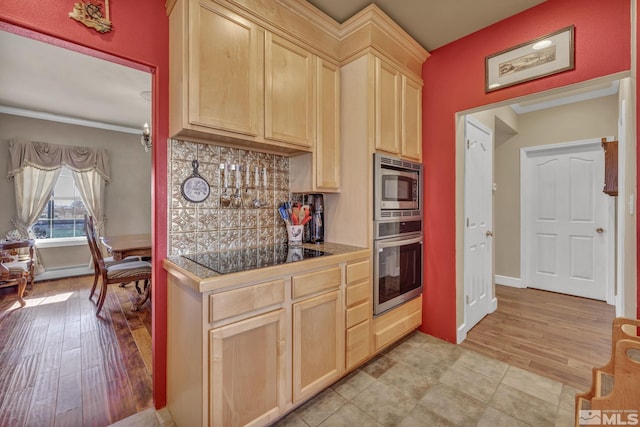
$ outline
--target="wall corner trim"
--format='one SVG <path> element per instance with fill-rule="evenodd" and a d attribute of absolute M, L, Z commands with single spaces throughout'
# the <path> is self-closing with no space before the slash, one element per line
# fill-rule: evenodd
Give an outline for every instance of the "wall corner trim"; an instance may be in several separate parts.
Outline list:
<path fill-rule="evenodd" d="M 466 324 L 464 323 L 457 328 L 457 332 L 456 343 L 459 344 L 463 342 L 466 338 L 467 337 Z"/>

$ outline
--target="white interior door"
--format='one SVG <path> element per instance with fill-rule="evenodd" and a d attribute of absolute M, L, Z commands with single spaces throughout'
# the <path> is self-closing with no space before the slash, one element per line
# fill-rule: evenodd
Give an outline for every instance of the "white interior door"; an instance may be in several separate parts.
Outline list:
<path fill-rule="evenodd" d="M 464 244 L 465 248 L 464 265 L 465 311 L 465 329 L 469 330 L 490 312 L 493 286 L 492 237 L 492 171 L 493 155 L 492 151 L 493 143 L 491 130 L 467 115 L 465 123 L 465 222 Z"/>
<path fill-rule="evenodd" d="M 613 230 L 608 230 L 608 202 L 602 190 L 604 179 L 604 156 L 599 141 L 591 144 L 568 144 L 559 147 L 530 152 L 527 156 L 525 178 L 525 240 L 526 286 L 546 290 L 601 300 L 606 300 L 607 240 Z"/>

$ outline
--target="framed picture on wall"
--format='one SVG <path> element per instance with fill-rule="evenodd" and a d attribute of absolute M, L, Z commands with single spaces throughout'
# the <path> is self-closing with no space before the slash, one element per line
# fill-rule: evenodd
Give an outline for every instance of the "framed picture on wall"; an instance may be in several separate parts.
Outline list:
<path fill-rule="evenodd" d="M 485 57 L 485 92 L 490 92 L 542 77 L 554 74 L 574 68 L 574 27 L 573 25 L 536 39 Z"/>

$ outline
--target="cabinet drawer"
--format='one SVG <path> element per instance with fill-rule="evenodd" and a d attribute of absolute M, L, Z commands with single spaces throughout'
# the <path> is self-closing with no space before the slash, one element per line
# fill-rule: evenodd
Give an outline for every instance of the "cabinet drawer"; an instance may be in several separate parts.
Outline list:
<path fill-rule="evenodd" d="M 346 288 L 346 306 L 350 307 L 354 305 L 368 300 L 370 296 L 371 292 L 368 280 L 364 282 L 361 282 L 355 285 L 350 286 Z"/>
<path fill-rule="evenodd" d="M 213 323 L 227 318 L 254 311 L 262 308 L 281 303 L 284 301 L 284 280 L 278 280 L 259 284 L 216 294 L 210 295 L 210 309 L 209 322 Z"/>
<path fill-rule="evenodd" d="M 369 320 L 369 304 L 367 300 L 365 302 L 355 306 L 346 310 L 346 327 L 349 328 L 365 320 Z"/>
<path fill-rule="evenodd" d="M 346 335 L 346 368 L 349 369 L 368 357 L 370 353 L 369 349 L 370 335 L 370 322 L 366 321 L 347 330 Z"/>
<path fill-rule="evenodd" d="M 292 277 L 292 292 L 293 298 L 297 298 L 319 292 L 333 289 L 339 287 L 341 283 L 341 268 L 336 266 L 337 267 L 332 268 L 296 276 Z"/>
<path fill-rule="evenodd" d="M 420 326 L 422 321 L 421 298 L 417 298 L 407 303 L 402 307 L 396 309 L 386 318 L 382 317 L 375 319 L 376 323 L 374 327 L 374 332 L 375 350 L 377 351 L 400 338 L 407 333 Z"/>
<path fill-rule="evenodd" d="M 351 285 L 362 280 L 368 279 L 370 274 L 369 267 L 369 259 L 346 265 L 346 280 L 347 286 Z"/>

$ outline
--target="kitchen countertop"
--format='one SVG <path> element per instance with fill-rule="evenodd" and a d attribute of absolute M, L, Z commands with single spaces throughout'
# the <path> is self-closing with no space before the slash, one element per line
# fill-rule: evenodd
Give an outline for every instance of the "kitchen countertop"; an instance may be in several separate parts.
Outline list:
<path fill-rule="evenodd" d="M 335 264 L 369 256 L 372 249 L 326 242 L 319 244 L 303 243 L 304 248 L 328 252 L 327 255 L 281 264 L 232 273 L 222 274 L 216 272 L 182 256 L 173 256 L 163 260 L 163 267 L 171 274 L 179 278 L 181 282 L 188 285 L 198 292 L 216 291 L 268 278 L 294 274 L 331 264 Z"/>

